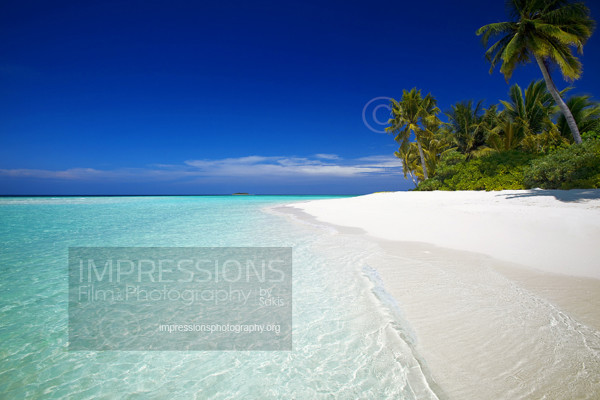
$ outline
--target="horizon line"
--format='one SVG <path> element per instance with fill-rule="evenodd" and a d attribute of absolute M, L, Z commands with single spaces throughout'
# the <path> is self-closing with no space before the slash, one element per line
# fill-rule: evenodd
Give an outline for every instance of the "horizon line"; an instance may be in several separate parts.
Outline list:
<path fill-rule="evenodd" d="M 349 196 L 369 194 L 371 193 L 354 193 L 346 194 L 342 193 L 336 194 L 288 194 L 266 193 L 257 194 L 247 193 L 236 194 L 228 193 L 226 194 L 0 194 L 0 197 L 188 197 L 211 196 Z"/>

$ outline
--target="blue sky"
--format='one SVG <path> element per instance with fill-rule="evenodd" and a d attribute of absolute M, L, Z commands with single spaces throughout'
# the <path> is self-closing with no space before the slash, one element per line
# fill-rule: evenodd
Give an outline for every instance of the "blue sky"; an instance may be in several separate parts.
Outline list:
<path fill-rule="evenodd" d="M 377 97 L 400 97 L 403 88 L 417 87 L 434 95 L 443 111 L 458 100 L 485 99 L 487 104 L 506 98 L 509 86 L 499 72 L 489 75 L 482 45 L 473 32 L 483 24 L 505 20 L 504 1 L 272 1 L 83 1 L 10 1 L 1 2 L 0 8 L 0 194 L 212 194 L 240 192 L 263 194 L 356 194 L 384 190 L 403 190 L 413 186 L 402 178 L 400 163 L 392 156 L 397 147 L 392 137 L 378 132 L 387 115 L 381 99 L 364 106 Z M 594 34 L 583 51 L 584 74 L 571 93 L 600 94 L 600 34 Z M 542 76 L 534 64 L 516 71 L 510 83 L 525 85 Z M 588 1 L 594 19 L 600 20 L 600 3 Z M 555 73 L 558 87 L 568 85 Z"/>

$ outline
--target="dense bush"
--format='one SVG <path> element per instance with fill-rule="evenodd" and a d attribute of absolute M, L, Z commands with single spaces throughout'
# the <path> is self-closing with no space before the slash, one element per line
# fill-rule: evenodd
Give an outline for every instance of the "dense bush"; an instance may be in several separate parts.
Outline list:
<path fill-rule="evenodd" d="M 596 140 L 596 139 L 600 140 L 600 131 L 587 131 L 581 134 L 583 140 Z"/>
<path fill-rule="evenodd" d="M 466 156 L 453 151 L 443 157 L 437 171 L 436 176 L 421 183 L 416 190 L 486 190 L 525 189 L 524 180 L 524 171 L 528 168 L 530 161 L 538 157 L 538 155 L 516 151 L 511 151 L 495 153 L 468 161 L 465 161 Z"/>
<path fill-rule="evenodd" d="M 567 148 L 560 149 L 542 158 L 533 161 L 531 167 L 526 170 L 524 176 L 524 182 L 526 186 L 530 188 L 537 187 L 545 189 L 600 188 L 600 140 L 593 138 L 593 135 L 585 135 L 592 138 L 584 141 L 581 145 L 572 145 Z"/>

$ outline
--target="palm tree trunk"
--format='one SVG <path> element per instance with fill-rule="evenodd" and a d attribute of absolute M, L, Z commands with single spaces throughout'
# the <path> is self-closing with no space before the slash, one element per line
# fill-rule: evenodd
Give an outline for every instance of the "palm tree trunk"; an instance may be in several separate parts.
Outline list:
<path fill-rule="evenodd" d="M 428 179 L 428 175 L 426 166 L 424 153 L 421 145 L 419 140 L 417 139 L 416 139 L 420 156 L 422 168 L 423 170 L 424 181 Z"/>
<path fill-rule="evenodd" d="M 412 172 L 409 172 L 409 174 L 413 183 L 415 186 L 415 188 L 418 187 L 418 183 L 415 179 L 415 177 Z"/>
<path fill-rule="evenodd" d="M 536 56 L 536 60 L 541 70 L 545 80 L 547 87 L 559 108 L 564 116 L 573 136 L 575 143 L 579 144 L 583 142 L 582 141 L 577 125 L 573 116 L 570 110 L 566 104 L 561 97 L 549 74 L 546 66 L 543 60 L 540 56 Z"/>

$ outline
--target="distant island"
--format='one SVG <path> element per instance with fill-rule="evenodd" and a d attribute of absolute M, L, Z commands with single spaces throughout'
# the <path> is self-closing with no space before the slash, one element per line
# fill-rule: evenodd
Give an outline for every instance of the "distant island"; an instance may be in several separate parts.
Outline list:
<path fill-rule="evenodd" d="M 237 192 L 235 193 L 231 194 L 233 195 L 249 195 L 249 193 L 241 192 Z"/>

